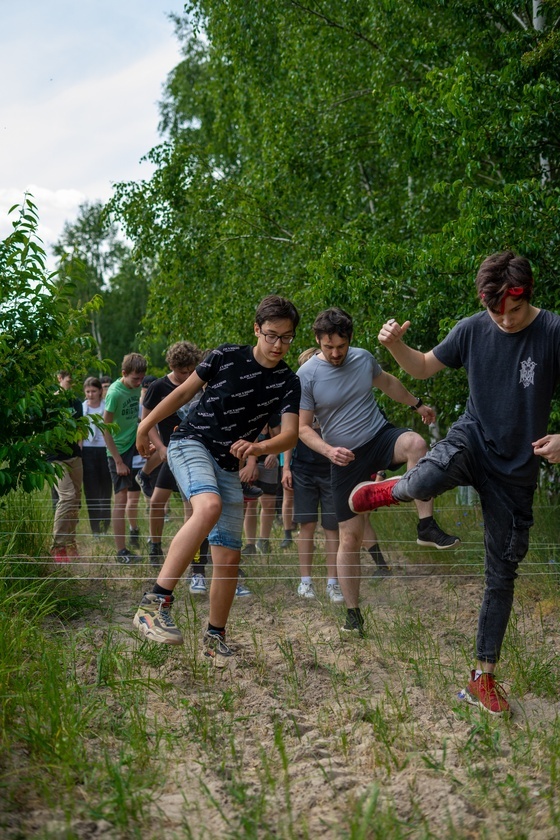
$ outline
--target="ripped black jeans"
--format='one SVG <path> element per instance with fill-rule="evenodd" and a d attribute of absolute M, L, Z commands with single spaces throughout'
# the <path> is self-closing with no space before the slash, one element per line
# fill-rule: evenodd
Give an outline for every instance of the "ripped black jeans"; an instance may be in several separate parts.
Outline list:
<path fill-rule="evenodd" d="M 529 529 L 533 525 L 532 506 L 535 487 L 510 484 L 502 477 L 496 476 L 485 468 L 485 459 L 477 444 L 471 440 L 467 430 L 458 425 L 452 428 L 446 438 L 435 445 L 393 488 L 393 496 L 400 501 L 409 501 L 414 499 L 427 500 L 458 486 L 473 486 L 480 495 L 484 524 L 485 560 L 485 590 L 479 616 L 475 655 L 479 661 L 493 663 L 498 662 L 512 607 L 515 581 L 519 563 L 526 555 L 529 543 Z"/>

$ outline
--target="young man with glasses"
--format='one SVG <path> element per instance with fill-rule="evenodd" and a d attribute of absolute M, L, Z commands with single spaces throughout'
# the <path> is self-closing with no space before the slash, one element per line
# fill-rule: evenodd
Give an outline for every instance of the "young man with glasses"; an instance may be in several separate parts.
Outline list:
<path fill-rule="evenodd" d="M 442 342 L 426 354 L 409 347 L 401 340 L 410 327 L 410 320 L 400 325 L 394 318 L 384 323 L 378 338 L 405 371 L 417 379 L 427 379 L 446 367 L 467 369 L 469 395 L 465 411 L 419 464 L 400 478 L 377 483 L 365 482 L 354 489 L 349 500 L 351 507 L 359 512 L 414 499 L 430 499 L 457 486 L 474 486 L 480 496 L 485 532 L 485 590 L 479 616 L 476 646 L 477 666 L 472 671 L 464 693 L 466 701 L 496 715 L 510 713 L 509 702 L 494 676 L 513 603 L 514 586 L 518 566 L 527 553 L 532 516 L 532 502 L 539 470 L 539 455 L 552 458 L 556 436 L 546 435 L 551 402 L 560 374 L 560 317 L 532 305 L 533 277 L 529 261 L 508 251 L 489 256 L 481 265 L 476 278 L 476 289 L 484 310 L 458 322 Z"/>
<path fill-rule="evenodd" d="M 182 644 L 183 638 L 170 613 L 174 589 L 207 534 L 213 563 L 208 630 L 204 634 L 203 654 L 218 667 L 223 667 L 233 654 L 225 639 L 225 628 L 237 586 L 243 522 L 243 493 L 239 476 L 239 463 L 250 455 L 277 454 L 295 445 L 297 440 L 300 391 L 299 380 L 283 360 L 295 336 L 299 315 L 291 301 L 271 294 L 257 306 L 254 327 L 256 346 L 221 345 L 205 358 L 187 380 L 155 407 L 139 426 L 137 442 L 139 453 L 148 454 L 148 433 L 153 427 L 190 400 L 204 387 L 203 394 L 171 437 L 167 452 L 167 459 L 178 485 L 192 506 L 192 515 L 174 537 L 152 592 L 145 594 L 134 619 L 134 626 L 147 639 L 166 644 Z M 281 416 L 281 434 L 257 443 L 258 435 L 274 413 Z"/>
<path fill-rule="evenodd" d="M 384 371 L 370 352 L 350 346 L 353 333 L 352 316 L 337 307 L 321 312 L 312 325 L 320 352 L 299 368 L 298 373 L 302 387 L 300 418 L 300 439 L 311 449 L 325 456 L 331 463 L 331 480 L 340 541 L 337 558 L 338 579 L 347 606 L 347 615 L 343 630 L 363 634 L 363 620 L 359 606 L 360 574 L 360 550 L 364 534 L 365 518 L 357 515 L 348 505 L 348 496 L 354 486 L 381 470 L 394 469 L 405 463 L 410 468 L 427 452 L 427 444 L 420 435 L 409 429 L 399 429 L 389 423 L 377 403 L 372 389 L 376 387 L 396 402 L 407 405 L 420 415 L 425 425 L 435 421 L 435 412 L 410 393 L 398 379 Z M 457 537 L 445 534 L 433 518 L 433 502 L 418 502 L 418 543 L 440 549 L 453 548 L 459 541 Z M 315 416 L 321 429 L 322 438 L 314 428 Z"/>

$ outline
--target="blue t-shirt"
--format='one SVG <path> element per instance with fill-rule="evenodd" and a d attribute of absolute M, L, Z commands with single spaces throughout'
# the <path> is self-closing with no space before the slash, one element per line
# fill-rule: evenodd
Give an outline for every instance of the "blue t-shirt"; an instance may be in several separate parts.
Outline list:
<path fill-rule="evenodd" d="M 433 351 L 437 359 L 449 368 L 464 367 L 467 373 L 470 392 L 465 411 L 459 422 L 468 423 L 491 470 L 516 484 L 533 485 L 538 477 L 539 459 L 533 453 L 532 443 L 546 434 L 552 398 L 560 375 L 560 317 L 542 309 L 530 325 L 517 333 L 506 333 L 497 326 L 486 310 L 459 322 Z"/>

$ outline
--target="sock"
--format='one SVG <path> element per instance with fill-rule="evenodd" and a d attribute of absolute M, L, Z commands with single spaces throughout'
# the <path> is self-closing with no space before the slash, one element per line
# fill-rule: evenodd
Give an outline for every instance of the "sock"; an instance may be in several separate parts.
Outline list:
<path fill-rule="evenodd" d="M 225 636 L 225 627 L 217 627 L 208 622 L 208 631 L 219 634 L 219 635 L 224 636 Z"/>
<path fill-rule="evenodd" d="M 154 585 L 152 592 L 158 595 L 169 596 L 173 596 L 173 590 L 169 590 L 161 586 L 156 582 Z"/>
<path fill-rule="evenodd" d="M 311 584 L 312 580 L 311 576 L 303 576 L 302 575 L 301 580 L 302 583 Z"/>
<path fill-rule="evenodd" d="M 287 539 L 292 539 L 292 530 L 290 529 L 284 529 L 284 538 Z"/>
<path fill-rule="evenodd" d="M 347 610 L 347 614 L 349 618 L 354 618 L 358 620 L 362 624 L 363 620 L 359 606 L 358 608 L 348 608 Z"/>
<path fill-rule="evenodd" d="M 338 579 L 336 578 L 328 578 L 327 582 L 327 586 L 334 585 L 338 583 Z"/>
<path fill-rule="evenodd" d="M 423 530 L 425 527 L 433 522 L 433 516 L 428 516 L 426 517 L 420 518 L 418 522 L 418 526 L 419 530 Z"/>
<path fill-rule="evenodd" d="M 484 673 L 478 669 L 476 669 L 475 672 L 475 680 L 479 679 L 479 677 Z"/>
<path fill-rule="evenodd" d="M 384 557 L 379 547 L 378 543 L 375 543 L 367 549 L 372 559 L 376 565 L 381 566 L 385 566 L 387 565 Z"/>

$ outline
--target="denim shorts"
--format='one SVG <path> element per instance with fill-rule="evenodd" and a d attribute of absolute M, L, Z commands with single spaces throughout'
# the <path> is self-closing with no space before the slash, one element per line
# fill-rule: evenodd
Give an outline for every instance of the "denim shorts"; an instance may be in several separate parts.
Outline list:
<path fill-rule="evenodd" d="M 243 495 L 238 472 L 230 472 L 222 469 L 202 443 L 195 440 L 181 439 L 170 441 L 167 453 L 168 463 L 180 489 L 188 501 L 193 496 L 205 493 L 214 493 L 221 497 L 222 509 L 220 517 L 208 536 L 209 544 L 238 550 L 242 547 L 243 511 Z"/>

